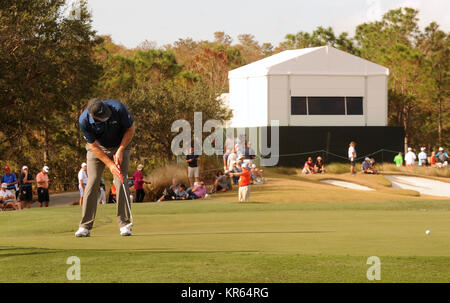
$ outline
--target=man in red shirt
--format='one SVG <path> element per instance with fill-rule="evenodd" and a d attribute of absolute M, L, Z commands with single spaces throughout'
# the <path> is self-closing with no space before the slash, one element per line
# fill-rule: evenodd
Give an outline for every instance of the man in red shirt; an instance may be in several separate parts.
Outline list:
<path fill-rule="evenodd" d="M 250 170 L 248 166 L 248 163 L 244 162 L 242 165 L 242 172 L 238 173 L 232 173 L 231 176 L 239 176 L 239 183 L 238 181 L 239 187 L 239 202 L 248 202 L 250 194 L 250 190 L 251 176 Z"/>
<path fill-rule="evenodd" d="M 134 187 L 136 191 L 136 198 L 135 202 L 143 202 L 145 196 L 145 192 L 143 188 L 144 183 L 149 184 L 150 182 L 145 181 L 142 172 L 143 168 L 143 164 L 139 164 L 136 171 L 133 175 L 134 183 Z"/>

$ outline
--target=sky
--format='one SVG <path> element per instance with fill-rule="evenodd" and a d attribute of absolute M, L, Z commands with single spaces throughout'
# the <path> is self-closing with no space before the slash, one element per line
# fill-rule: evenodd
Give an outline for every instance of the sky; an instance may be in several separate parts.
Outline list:
<path fill-rule="evenodd" d="M 377 20 L 388 10 L 404 6 L 413 7 L 419 9 L 419 24 L 422 28 L 435 20 L 445 32 L 450 30 L 450 1 L 446 0 L 219 0 L 88 0 L 88 5 L 93 15 L 93 25 L 98 34 L 105 35 L 111 35 L 114 42 L 124 45 L 129 48 L 134 48 L 145 40 L 154 41 L 158 47 L 172 43 L 180 38 L 191 38 L 195 40 L 213 40 L 213 34 L 217 31 L 223 31 L 230 35 L 235 43 L 239 34 L 252 34 L 259 43 L 269 42 L 275 45 L 284 40 L 285 34 L 303 31 L 312 32 L 317 26 L 332 27 L 337 34 L 346 31 L 353 36 L 355 27 L 362 23 Z"/>

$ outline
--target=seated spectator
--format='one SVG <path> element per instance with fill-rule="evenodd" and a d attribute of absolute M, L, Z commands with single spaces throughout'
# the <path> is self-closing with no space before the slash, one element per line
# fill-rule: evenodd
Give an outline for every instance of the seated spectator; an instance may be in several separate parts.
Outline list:
<path fill-rule="evenodd" d="M 17 210 L 15 195 L 12 191 L 7 189 L 8 186 L 6 182 L 1 184 L 0 195 L 0 204 L 2 209 L 4 210 L 8 208 L 13 208 L 11 209 Z"/>
<path fill-rule="evenodd" d="M 370 158 L 366 157 L 361 166 L 361 169 L 363 173 L 368 174 L 375 174 L 377 173 L 373 166 L 374 160 L 373 163 L 372 163 Z"/>
<path fill-rule="evenodd" d="M 116 189 L 113 183 L 110 188 L 110 190 L 108 196 L 108 203 L 116 203 L 117 199 L 116 201 Z"/>
<path fill-rule="evenodd" d="M 421 147 L 421 151 L 418 155 L 418 165 L 421 166 L 426 166 L 427 164 L 427 154 L 425 152 L 426 148 L 425 147 Z"/>
<path fill-rule="evenodd" d="M 438 161 L 437 156 L 436 158 L 436 153 L 433 151 L 432 150 L 431 156 L 430 156 L 428 161 L 431 167 L 436 167 L 436 165 Z"/>
<path fill-rule="evenodd" d="M 314 172 L 317 173 L 325 173 L 325 167 L 324 163 L 322 159 L 322 157 L 318 156 L 314 165 Z"/>
<path fill-rule="evenodd" d="M 184 184 L 180 184 L 178 188 L 176 189 L 175 190 L 175 200 L 185 200 L 189 198 L 189 195 L 186 190 L 186 186 Z"/>
<path fill-rule="evenodd" d="M 221 175 L 217 177 L 214 184 L 214 188 L 212 192 L 212 193 L 225 192 L 231 190 L 232 190 L 232 184 L 229 171 L 225 171 L 225 174 L 219 174 Z"/>
<path fill-rule="evenodd" d="M 250 168 L 250 170 L 252 178 L 254 178 L 254 184 L 260 184 L 264 183 L 265 180 L 263 176 L 263 170 L 256 167 L 256 164 L 252 164 Z"/>
<path fill-rule="evenodd" d="M 372 158 L 370 160 L 370 168 L 373 172 L 375 174 L 379 174 L 379 173 L 376 169 L 375 164 L 376 166 L 375 161 L 375 160 L 376 159 Z"/>
<path fill-rule="evenodd" d="M 440 146 L 439 151 L 436 155 L 437 161 L 437 166 L 440 167 L 447 167 L 448 165 L 448 156 L 447 151 L 446 153 L 442 147 L 441 148 Z"/>
<path fill-rule="evenodd" d="M 166 200 L 172 200 L 176 199 L 176 191 L 179 189 L 180 185 L 178 182 L 179 181 L 175 178 L 172 179 L 172 184 L 169 188 L 164 190 L 163 194 L 160 199 L 157 200 L 157 202 L 160 202 Z"/>
<path fill-rule="evenodd" d="M 188 195 L 188 199 L 197 199 L 205 197 L 206 193 L 206 187 L 204 181 L 200 180 L 199 182 L 195 182 L 193 188 L 189 188 L 187 191 Z"/>
<path fill-rule="evenodd" d="M 312 160 L 312 157 L 308 157 L 306 163 L 305 161 L 304 167 L 302 171 L 302 174 L 313 174 L 314 172 L 314 164 Z"/>

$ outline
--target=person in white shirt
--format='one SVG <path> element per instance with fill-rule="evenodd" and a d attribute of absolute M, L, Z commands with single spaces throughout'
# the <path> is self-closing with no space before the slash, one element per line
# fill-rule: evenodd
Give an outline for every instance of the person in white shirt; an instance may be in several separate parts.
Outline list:
<path fill-rule="evenodd" d="M 78 186 L 80 191 L 80 196 L 79 205 L 81 206 L 83 202 L 83 198 L 86 185 L 88 181 L 87 170 L 87 165 L 86 163 L 82 163 L 81 166 L 81 168 L 78 174 L 78 178 L 79 184 Z"/>
<path fill-rule="evenodd" d="M 234 135 L 230 133 L 230 135 L 229 133 L 225 142 L 223 159 L 224 161 L 224 170 L 228 170 L 229 165 L 227 164 L 229 163 L 228 158 L 229 156 L 232 152 L 234 148 L 235 142 Z"/>
<path fill-rule="evenodd" d="M 405 162 L 407 167 L 411 167 L 415 165 L 415 161 L 417 158 L 415 153 L 413 152 L 411 147 L 408 147 L 408 151 L 405 155 Z"/>
<path fill-rule="evenodd" d="M 425 151 L 426 149 L 425 147 L 421 147 L 421 151 L 418 155 L 418 165 L 421 166 L 426 166 L 427 164 L 427 155 Z"/>
<path fill-rule="evenodd" d="M 355 170 L 356 158 L 357 157 L 356 153 L 356 149 L 355 148 L 356 144 L 353 140 L 351 143 L 350 141 L 348 152 L 348 157 L 350 161 L 351 165 L 351 174 L 356 174 Z"/>
<path fill-rule="evenodd" d="M 7 189 L 7 183 L 3 183 L 1 184 L 0 193 L 0 208 L 4 209 L 8 208 L 12 208 L 17 211 L 15 195 L 12 191 Z"/>

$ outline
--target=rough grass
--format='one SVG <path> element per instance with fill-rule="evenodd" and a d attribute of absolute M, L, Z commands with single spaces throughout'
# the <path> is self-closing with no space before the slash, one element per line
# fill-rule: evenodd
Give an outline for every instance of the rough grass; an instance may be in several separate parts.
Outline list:
<path fill-rule="evenodd" d="M 211 199 L 155 203 L 133 204 L 134 223 L 133 237 L 119 237 L 115 214 L 115 205 L 100 205 L 91 238 L 77 239 L 73 236 L 80 218 L 80 207 L 59 207 L 27 210 L 19 212 L 0 212 L 0 255 L 1 269 L 0 282 L 66 282 L 67 261 L 68 256 L 78 256 L 81 261 L 81 282 L 366 282 L 367 261 L 368 256 L 378 256 L 381 260 L 381 282 L 450 282 L 450 220 L 450 200 L 408 196 L 391 191 L 378 176 L 357 175 L 358 181 L 377 189 L 370 193 L 339 188 L 321 183 L 316 179 L 302 176 L 273 174 L 267 184 L 251 186 L 250 203 L 237 203 L 237 191 L 213 195 Z M 427 229 L 431 230 L 431 235 L 424 235 Z"/>

